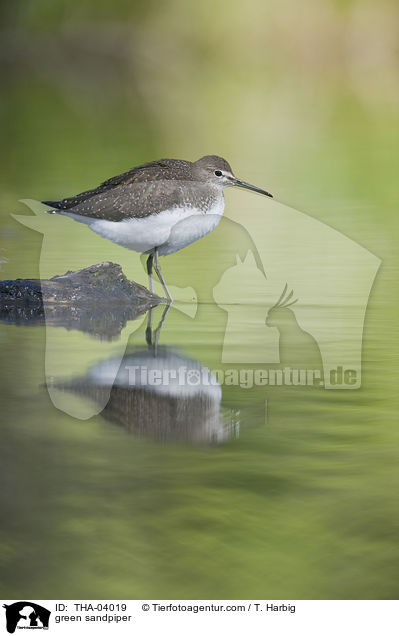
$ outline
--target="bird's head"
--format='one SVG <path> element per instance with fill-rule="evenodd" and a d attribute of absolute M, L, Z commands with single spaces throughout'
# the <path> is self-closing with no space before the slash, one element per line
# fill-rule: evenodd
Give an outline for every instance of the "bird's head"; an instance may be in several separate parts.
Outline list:
<path fill-rule="evenodd" d="M 195 169 L 203 179 L 213 184 L 218 186 L 222 189 L 226 187 L 236 186 L 256 192 L 267 196 L 272 197 L 270 193 L 262 189 L 241 180 L 234 175 L 228 162 L 224 159 L 216 155 L 209 155 L 201 158 L 194 163 Z"/>

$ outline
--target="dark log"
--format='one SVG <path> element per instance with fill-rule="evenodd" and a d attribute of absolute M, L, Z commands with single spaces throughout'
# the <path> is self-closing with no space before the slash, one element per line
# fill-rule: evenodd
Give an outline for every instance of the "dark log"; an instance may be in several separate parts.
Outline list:
<path fill-rule="evenodd" d="M 165 300 L 140 285 L 127 279 L 122 270 L 120 265 L 108 262 L 103 262 L 74 272 L 70 271 L 63 275 L 46 280 L 34 279 L 21 279 L 0 281 L 0 321 L 21 325 L 35 325 L 45 323 L 70 329 L 78 329 L 100 337 L 113 338 L 119 334 L 128 320 L 132 320 Z"/>

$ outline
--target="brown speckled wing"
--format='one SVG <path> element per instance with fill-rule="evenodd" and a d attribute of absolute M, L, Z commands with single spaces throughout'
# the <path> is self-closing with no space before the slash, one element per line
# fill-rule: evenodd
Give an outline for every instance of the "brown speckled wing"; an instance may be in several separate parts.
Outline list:
<path fill-rule="evenodd" d="M 109 220 L 118 222 L 128 218 L 143 218 L 152 214 L 176 207 L 210 207 L 216 200 L 217 194 L 212 187 L 198 182 L 167 179 L 154 181 L 136 182 L 116 186 L 110 190 L 98 192 L 89 198 L 79 201 L 74 205 L 67 208 L 62 208 L 58 210 L 61 214 L 75 214 L 97 219 Z"/>
<path fill-rule="evenodd" d="M 58 210 L 71 210 L 76 207 L 85 202 L 100 195 L 106 196 L 106 193 L 111 192 L 115 195 L 115 189 L 121 187 L 137 183 L 150 183 L 156 181 L 166 181 L 179 179 L 188 180 L 192 180 L 192 163 L 187 161 L 168 159 L 162 159 L 157 161 L 152 162 L 135 167 L 128 171 L 107 180 L 94 189 L 88 190 L 71 197 L 65 198 L 59 201 L 51 201 L 43 202 Z M 83 209 L 90 210 L 90 206 L 83 206 L 80 213 L 84 214 Z M 122 194 L 118 194 L 119 200 Z"/>

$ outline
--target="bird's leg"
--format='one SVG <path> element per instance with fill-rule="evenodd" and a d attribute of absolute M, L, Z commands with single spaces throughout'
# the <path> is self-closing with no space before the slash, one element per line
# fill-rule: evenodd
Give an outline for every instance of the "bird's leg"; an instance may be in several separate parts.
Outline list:
<path fill-rule="evenodd" d="M 171 304 L 167 304 L 164 309 L 161 318 L 157 327 L 154 331 L 152 330 L 153 316 L 153 308 L 150 309 L 148 313 L 148 319 L 145 337 L 146 337 L 146 342 L 149 348 L 153 349 L 154 357 L 156 357 L 157 353 L 157 349 L 159 337 L 163 326 L 166 320 L 167 315 L 171 307 Z"/>
<path fill-rule="evenodd" d="M 149 281 L 149 290 L 152 294 L 153 292 L 153 276 L 152 272 L 153 268 L 153 263 L 154 257 L 153 253 L 149 253 L 151 254 L 148 256 L 146 264 Z"/>
<path fill-rule="evenodd" d="M 173 303 L 173 299 L 169 291 L 164 278 L 159 264 L 158 255 L 158 248 L 155 248 L 154 268 L 161 283 L 167 295 L 168 300 Z"/>
<path fill-rule="evenodd" d="M 154 337 L 155 353 L 157 348 L 159 336 L 160 336 L 161 330 L 166 320 L 166 318 L 171 307 L 171 304 L 167 304 L 165 308 L 162 315 L 161 319 L 155 331 L 154 332 Z"/>
<path fill-rule="evenodd" d="M 151 308 L 148 312 L 148 320 L 145 334 L 147 345 L 150 346 L 152 345 L 152 326 L 153 308 Z"/>

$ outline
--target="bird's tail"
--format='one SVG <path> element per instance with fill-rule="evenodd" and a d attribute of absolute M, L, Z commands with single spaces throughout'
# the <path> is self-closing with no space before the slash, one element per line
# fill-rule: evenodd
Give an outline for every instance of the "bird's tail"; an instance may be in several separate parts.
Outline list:
<path fill-rule="evenodd" d="M 42 201 L 42 203 L 52 208 L 51 210 L 47 210 L 46 213 L 50 214 L 54 214 L 58 212 L 56 211 L 61 208 L 61 203 L 58 201 Z"/>

